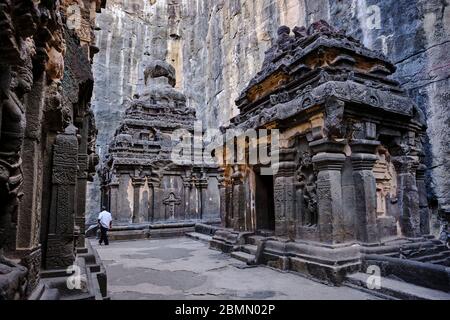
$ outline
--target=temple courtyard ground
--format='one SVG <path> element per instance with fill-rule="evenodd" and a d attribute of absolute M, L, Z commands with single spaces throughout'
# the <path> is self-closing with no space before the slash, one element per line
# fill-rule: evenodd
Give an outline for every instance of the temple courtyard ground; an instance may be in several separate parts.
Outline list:
<path fill-rule="evenodd" d="M 99 246 L 95 240 L 91 240 L 92 245 L 96 248 L 107 270 L 108 282 L 108 292 L 112 300 L 143 299 L 155 300 L 162 299 L 304 299 L 321 299 L 364 300 L 377 298 L 366 293 L 347 287 L 333 287 L 303 277 L 292 273 L 283 272 L 262 266 L 254 267 L 249 267 L 244 263 L 218 251 L 210 250 L 206 243 L 186 238 L 111 242 L 109 246 Z"/>

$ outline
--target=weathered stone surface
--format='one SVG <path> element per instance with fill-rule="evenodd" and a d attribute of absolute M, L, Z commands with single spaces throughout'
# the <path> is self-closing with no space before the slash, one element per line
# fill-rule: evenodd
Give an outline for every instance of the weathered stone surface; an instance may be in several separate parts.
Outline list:
<path fill-rule="evenodd" d="M 42 268 L 64 268 L 72 264 L 75 254 L 74 245 L 77 237 L 75 224 L 84 226 L 85 182 L 82 177 L 87 178 L 95 172 L 95 125 L 90 108 L 93 84 L 91 61 L 95 50 L 91 45 L 93 41 L 92 29 L 96 13 L 105 3 L 100 0 L 85 1 L 65 0 L 58 1 L 2 0 L 0 6 L 0 98 L 0 267 L 2 298 L 10 299 L 25 299 L 40 285 Z M 21 265 L 13 264 L 3 257 L 15 260 Z"/>
<path fill-rule="evenodd" d="M 446 1 L 435 0 L 431 1 L 415 0 L 332 1 L 326 0 L 219 1 L 197 0 L 191 2 L 159 0 L 149 2 L 141 0 L 130 1 L 112 0 L 98 19 L 101 30 L 97 34 L 98 46 L 102 51 L 98 56 L 94 67 L 97 81 L 94 108 L 99 120 L 100 135 L 98 142 L 104 155 L 115 126 L 108 123 L 118 124 L 123 109 L 122 101 L 132 98 L 138 84 L 138 65 L 145 51 L 151 52 L 153 58 L 169 60 L 175 66 L 178 76 L 177 87 L 182 88 L 187 97 L 187 103 L 196 109 L 199 117 L 208 125 L 214 127 L 228 124 L 229 120 L 239 112 L 233 101 L 264 62 L 264 53 L 275 41 L 278 26 L 283 24 L 292 28 L 297 25 L 309 26 L 315 20 L 324 19 L 338 28 L 342 28 L 370 49 L 380 50 L 393 61 L 398 70 L 394 76 L 422 109 L 427 119 L 428 142 L 425 147 L 427 158 L 427 186 L 443 206 L 449 202 L 449 170 L 444 160 L 449 156 L 449 129 L 448 65 L 450 4 Z M 89 211 L 98 211 L 98 207 L 91 205 Z M 98 194 L 92 202 L 99 204 Z"/>
<path fill-rule="evenodd" d="M 363 256 L 371 251 L 406 259 L 426 262 L 424 269 L 442 270 L 448 263 L 448 254 L 443 245 L 436 245 L 429 235 L 429 218 L 424 183 L 424 155 L 422 142 L 426 127 L 421 112 L 397 81 L 390 79 L 396 68 L 382 53 L 371 51 L 356 39 L 320 20 L 305 28 L 280 26 L 276 42 L 267 52 L 261 69 L 252 79 L 236 101 L 240 112 L 222 131 L 233 130 L 238 131 L 237 138 L 224 134 L 224 145 L 216 148 L 216 154 L 223 156 L 221 187 L 230 193 L 221 192 L 222 201 L 231 201 L 234 205 L 223 208 L 225 229 L 219 230 L 212 236 L 211 247 L 226 252 L 250 264 L 256 261 L 284 270 L 293 270 L 339 284 L 345 280 L 346 274 L 360 270 Z M 248 148 L 244 149 L 242 159 L 250 159 L 253 145 L 269 149 L 266 143 L 270 143 L 273 176 L 262 180 L 262 169 L 268 163 L 238 162 L 228 153 L 237 147 L 233 141 L 243 141 L 244 136 L 249 138 Z M 273 197 L 273 209 L 264 209 L 260 204 L 266 197 Z M 251 129 L 267 129 L 269 133 L 250 136 Z M 431 283 L 432 275 L 426 274 L 422 283 Z M 274 224 L 260 224 L 261 220 L 272 220 Z M 263 189 L 260 185 L 265 185 L 266 193 L 257 192 Z M 273 137 L 279 135 L 279 144 Z M 442 265 L 440 269 L 432 265 Z"/>
<path fill-rule="evenodd" d="M 101 170 L 103 205 L 109 208 L 113 216 L 114 224 L 132 224 L 193 221 L 197 220 L 211 222 L 219 219 L 219 195 L 217 175 L 217 167 L 204 163 L 201 157 L 199 162 L 192 162 L 196 146 L 192 142 L 196 118 L 194 109 L 187 106 L 185 96 L 175 88 L 175 69 L 167 63 L 157 60 L 148 59 L 143 61 L 144 84 L 129 104 L 109 148 L 109 153 Z M 176 162 L 173 156 L 179 153 L 175 149 L 178 144 L 189 144 L 182 150 L 184 158 Z M 204 142 L 200 142 L 200 152 Z"/>

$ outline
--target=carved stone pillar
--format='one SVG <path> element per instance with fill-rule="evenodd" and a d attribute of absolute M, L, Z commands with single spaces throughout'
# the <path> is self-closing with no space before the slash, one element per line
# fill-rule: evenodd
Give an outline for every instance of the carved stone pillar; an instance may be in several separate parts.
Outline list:
<path fill-rule="evenodd" d="M 86 205 L 86 196 L 89 166 L 89 157 L 87 153 L 88 146 L 89 126 L 89 116 L 85 116 L 78 122 L 81 128 L 79 145 L 78 164 L 76 195 L 75 227 L 78 231 L 78 234 L 76 246 L 82 248 L 85 246 L 85 227 Z"/>
<path fill-rule="evenodd" d="M 118 205 L 119 198 L 118 194 L 119 190 L 119 183 L 117 179 L 114 179 L 108 186 L 109 190 L 109 209 L 111 213 L 112 217 L 115 221 L 119 218 L 118 213 L 119 215 L 119 203 Z"/>
<path fill-rule="evenodd" d="M 154 197 L 155 199 L 154 192 L 154 187 L 153 183 L 148 182 L 149 189 L 149 193 L 148 206 L 148 222 L 153 223 L 154 221 Z"/>
<path fill-rule="evenodd" d="M 415 175 L 419 164 L 418 157 L 412 156 L 400 156 L 392 158 L 394 165 L 397 171 L 399 207 L 400 211 L 400 223 L 402 234 L 407 237 L 416 237 L 420 236 L 420 222 L 419 193 Z"/>
<path fill-rule="evenodd" d="M 183 177 L 183 185 L 182 202 L 182 206 L 185 217 L 184 215 L 184 218 L 186 220 L 192 219 L 189 208 L 190 206 L 190 195 L 191 183 L 189 175 L 187 173 L 187 177 Z"/>
<path fill-rule="evenodd" d="M 342 196 L 341 170 L 345 160 L 345 156 L 343 152 L 346 143 L 341 143 L 323 140 L 320 140 L 310 143 L 310 147 L 316 155 L 311 158 L 318 171 L 317 180 L 318 216 L 318 227 L 320 240 L 327 243 L 341 243 L 345 235 L 342 234 L 344 217 L 343 209 Z"/>
<path fill-rule="evenodd" d="M 87 184 L 88 174 L 87 170 L 88 166 L 88 158 L 87 154 L 78 153 L 78 173 L 77 177 L 76 198 L 76 202 L 75 225 L 79 232 L 77 240 L 76 247 L 84 248 L 85 244 L 85 227 L 86 205 L 86 198 Z"/>
<path fill-rule="evenodd" d="M 45 73 L 41 77 L 34 82 L 33 87 L 27 98 L 26 119 L 26 126 L 24 139 L 21 152 L 23 179 L 23 196 L 20 203 L 17 220 L 16 251 L 14 254 L 15 258 L 21 259 L 21 264 L 25 266 L 28 270 L 28 291 L 33 290 L 39 282 L 40 277 L 41 257 L 42 256 L 39 236 L 41 220 L 41 209 L 43 169 L 42 158 L 42 129 L 44 96 L 46 80 Z"/>
<path fill-rule="evenodd" d="M 207 205 L 206 206 L 208 199 L 207 195 L 208 183 L 207 178 L 202 178 L 199 182 L 198 187 L 200 191 L 200 218 L 201 220 L 206 219 L 208 218 Z"/>
<path fill-rule="evenodd" d="M 420 222 L 420 232 L 422 235 L 426 235 L 430 234 L 430 216 L 427 197 L 427 193 L 425 179 L 426 166 L 422 164 L 417 168 L 416 177 L 417 185 L 419 196 L 419 200 Z"/>
<path fill-rule="evenodd" d="M 76 134 L 76 127 L 69 125 L 66 129 L 64 133 L 57 135 L 53 150 L 52 189 L 47 248 L 45 258 L 45 264 L 47 269 L 55 269 L 66 268 L 74 263 L 74 222 L 75 192 L 77 175 L 78 159 L 78 140 Z"/>
<path fill-rule="evenodd" d="M 366 140 L 356 140 L 351 143 L 352 154 L 351 158 L 353 169 L 353 179 L 355 187 L 355 197 L 357 200 L 355 204 L 356 222 L 356 236 L 358 240 L 367 243 L 374 243 L 379 241 L 379 235 L 377 225 L 377 199 L 376 180 L 374 175 L 373 168 L 377 160 L 376 149 L 380 144 L 378 141 Z"/>
<path fill-rule="evenodd" d="M 134 178 L 132 179 L 133 191 L 133 208 L 132 223 L 138 223 L 142 222 L 142 217 L 140 217 L 140 213 L 141 195 L 141 189 L 144 185 L 144 180 L 141 178 Z"/>
<path fill-rule="evenodd" d="M 160 182 L 153 182 L 153 221 L 156 222 L 164 220 L 165 210 L 163 203 L 163 190 L 161 190 L 161 186 Z"/>
<path fill-rule="evenodd" d="M 227 185 L 229 184 L 229 180 L 226 176 L 225 171 L 224 169 L 219 169 L 219 178 L 218 180 L 219 184 L 220 206 L 220 212 L 221 226 L 223 227 L 227 227 L 226 219 L 228 218 L 228 203 L 229 201 L 227 191 Z"/>
<path fill-rule="evenodd" d="M 291 238 L 295 238 L 296 233 L 295 194 L 296 196 L 295 183 L 295 171 L 296 165 L 294 161 L 295 153 L 295 149 L 287 148 L 289 149 L 281 149 L 278 154 L 279 162 L 272 165 L 273 170 L 275 171 L 274 184 L 274 198 L 275 220 L 275 236 L 287 236 Z"/>
<path fill-rule="evenodd" d="M 233 189 L 232 190 L 232 198 L 233 202 L 232 206 L 233 216 L 233 227 L 241 231 L 245 231 L 245 199 L 243 181 L 243 174 L 240 170 L 239 166 L 235 164 L 234 172 L 231 177 Z"/>

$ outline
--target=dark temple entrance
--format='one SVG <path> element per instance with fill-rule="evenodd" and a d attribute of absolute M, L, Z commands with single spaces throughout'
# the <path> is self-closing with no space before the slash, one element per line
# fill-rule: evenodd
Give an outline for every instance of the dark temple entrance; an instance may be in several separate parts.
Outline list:
<path fill-rule="evenodd" d="M 255 197 L 256 219 L 256 227 L 258 231 L 266 230 L 269 231 L 275 231 L 275 221 L 274 198 L 274 194 L 273 175 L 262 175 L 258 172 L 255 172 Z"/>

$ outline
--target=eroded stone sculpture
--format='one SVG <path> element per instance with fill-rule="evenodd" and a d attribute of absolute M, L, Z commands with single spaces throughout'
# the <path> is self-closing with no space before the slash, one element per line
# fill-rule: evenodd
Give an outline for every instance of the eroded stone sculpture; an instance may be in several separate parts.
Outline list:
<path fill-rule="evenodd" d="M 86 250 L 77 230 L 84 231 L 85 201 L 85 184 L 88 177 L 95 173 L 96 158 L 94 144 L 96 132 L 89 102 L 92 94 L 93 84 L 91 61 L 95 48 L 91 44 L 93 40 L 92 31 L 95 15 L 105 3 L 101 0 L 65 1 L 0 0 L 0 216 L 0 299 L 17 299 L 51 297 L 58 298 L 59 290 L 49 288 L 52 277 L 73 264 L 78 250 Z M 72 14 L 70 7 L 77 8 L 79 25 L 71 26 L 68 22 Z M 45 279 L 40 276 L 43 272 L 47 273 Z"/>

